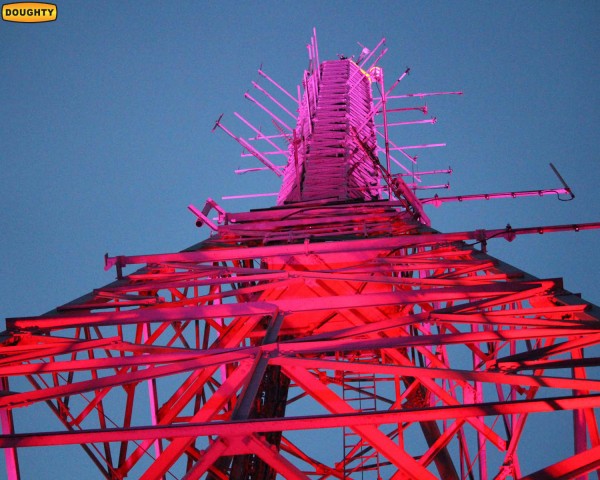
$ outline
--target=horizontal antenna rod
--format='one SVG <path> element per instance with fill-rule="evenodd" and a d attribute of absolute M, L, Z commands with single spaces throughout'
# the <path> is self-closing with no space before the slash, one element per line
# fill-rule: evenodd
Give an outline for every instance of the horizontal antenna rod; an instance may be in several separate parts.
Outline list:
<path fill-rule="evenodd" d="M 271 170 L 278 176 L 282 176 L 283 175 L 278 167 L 271 162 L 258 151 L 253 147 L 247 141 L 240 137 L 238 137 L 234 134 L 222 124 L 221 119 L 223 115 L 221 115 L 217 120 L 212 130 L 214 131 L 218 127 L 220 128 L 232 138 L 238 142 L 242 147 L 246 149 L 250 152 L 262 163 Z"/>
<path fill-rule="evenodd" d="M 423 198 L 419 199 L 423 204 L 432 203 L 436 206 L 438 206 L 442 203 L 453 202 L 459 201 L 458 202 L 474 200 L 486 200 L 504 198 L 512 198 L 536 196 L 543 196 L 553 194 L 559 195 L 562 194 L 570 194 L 570 192 L 565 189 L 558 189 L 536 190 L 512 192 L 506 192 L 483 194 L 473 194 L 456 196 L 442 197 L 436 196 L 429 198 Z"/>
<path fill-rule="evenodd" d="M 420 98 L 428 96 L 449 95 L 463 95 L 463 92 L 457 91 L 455 92 L 442 92 L 422 93 L 410 94 L 391 96 L 387 97 L 387 99 L 396 99 L 407 98 L 418 97 Z M 376 97 L 373 99 L 378 99 L 381 97 Z"/>
<path fill-rule="evenodd" d="M 221 196 L 222 200 L 243 199 L 252 198 L 263 197 L 276 196 L 279 194 L 276 192 L 272 193 L 264 193 L 248 194 L 229 196 Z"/>
<path fill-rule="evenodd" d="M 420 124 L 433 124 L 437 123 L 437 119 L 438 118 L 434 117 L 430 119 L 411 121 L 388 123 L 387 125 L 388 127 L 397 126 L 409 125 Z M 383 124 L 377 124 L 374 126 L 378 127 L 382 127 L 385 125 Z"/>
<path fill-rule="evenodd" d="M 265 167 L 256 167 L 254 168 L 238 169 L 234 170 L 234 173 L 240 175 L 238 174 L 242 174 L 250 172 L 266 171 L 269 170 L 269 171 L 272 169 Z"/>
<path fill-rule="evenodd" d="M 294 98 L 291 94 L 275 81 L 270 77 L 261 69 L 258 70 L 259 75 L 260 75 L 269 81 L 290 98 L 297 104 L 299 103 L 298 99 Z"/>
<path fill-rule="evenodd" d="M 407 176 L 418 176 L 423 175 L 444 174 L 452 174 L 453 172 L 452 168 L 449 167 L 448 169 L 444 169 L 427 171 L 420 171 L 408 173 L 402 173 L 396 174 L 394 175 Z"/>
<path fill-rule="evenodd" d="M 277 100 L 268 92 L 264 89 L 256 82 L 251 82 L 252 86 L 261 92 L 274 103 L 278 106 L 296 121 L 297 121 L 297 117 L 291 112 L 282 104 Z"/>
<path fill-rule="evenodd" d="M 262 134 L 262 132 L 255 127 L 247 120 L 241 115 L 234 111 L 235 116 L 244 123 L 257 134 L 257 139 L 265 140 L 266 141 L 275 148 L 277 149 L 277 153 L 279 153 L 287 156 L 287 152 L 281 150 L 279 146 L 268 138 Z M 264 152 L 261 153 L 265 154 Z"/>

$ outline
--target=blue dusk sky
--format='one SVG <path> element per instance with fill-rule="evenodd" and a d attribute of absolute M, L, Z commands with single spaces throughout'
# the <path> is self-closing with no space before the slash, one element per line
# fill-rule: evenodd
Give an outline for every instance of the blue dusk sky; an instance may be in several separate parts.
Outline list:
<path fill-rule="evenodd" d="M 396 143 L 408 145 L 418 142 L 447 143 L 446 147 L 419 152 L 420 170 L 453 168 L 452 176 L 433 183 L 452 183 L 441 195 L 458 195 L 561 187 L 548 164 L 554 163 L 577 196 L 572 202 L 560 202 L 554 197 L 455 203 L 427 209 L 434 228 L 445 232 L 476 229 L 566 224 L 600 221 L 599 182 L 600 2 L 592 1 L 414 2 L 410 1 L 240 2 L 236 1 L 194 2 L 87 2 L 58 0 L 58 21 L 44 24 L 0 23 L 0 193 L 1 197 L 0 318 L 40 314 L 114 280 L 115 272 L 103 270 L 104 255 L 176 252 L 207 237 L 208 228 L 197 229 L 187 204 L 202 207 L 210 196 L 230 212 L 274 205 L 274 197 L 243 201 L 220 200 L 222 196 L 278 191 L 277 177 L 267 172 L 234 175 L 233 169 L 262 166 L 254 158 L 240 158 L 240 147 L 221 131 L 210 133 L 216 119 L 224 112 L 223 123 L 240 134 L 246 132 L 232 114 L 236 111 L 251 116 L 254 109 L 243 97 L 260 68 L 293 93 L 308 63 L 306 46 L 316 26 L 321 60 L 335 58 L 337 54 L 358 55 L 362 44 L 373 48 L 383 36 L 389 51 L 381 63 L 389 86 L 407 67 L 412 71 L 396 90 L 398 94 L 461 90 L 465 95 L 430 97 L 428 117 L 407 114 L 406 119 L 438 118 L 436 125 L 413 125 L 393 130 Z M 519 237 L 511 243 L 501 239 L 489 242 L 489 253 L 538 277 L 564 277 L 566 288 L 600 305 L 600 230 Z M 34 462 L 23 461 L 23 478 L 47 478 Z"/>

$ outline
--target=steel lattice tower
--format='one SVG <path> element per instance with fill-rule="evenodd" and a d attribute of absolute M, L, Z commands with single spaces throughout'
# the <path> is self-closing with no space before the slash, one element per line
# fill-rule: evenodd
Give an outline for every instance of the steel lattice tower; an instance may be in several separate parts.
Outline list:
<path fill-rule="evenodd" d="M 256 134 L 250 139 L 235 135 L 220 120 L 216 123 L 283 181 L 276 207 L 230 214 L 209 198 L 203 210 L 190 206 L 198 222 L 213 229 L 210 238 L 179 253 L 107 257 L 107 268 L 116 267 L 116 281 L 41 316 L 8 319 L 0 350 L 0 415 L 8 478 L 19 479 L 18 448 L 80 444 L 104 478 L 362 479 L 583 478 L 600 466 L 598 353 L 600 309 L 565 290 L 560 279 L 538 279 L 485 253 L 488 240 L 533 233 L 599 228 L 600 223 L 442 233 L 432 229 L 423 206 L 457 199 L 452 197 L 417 198 L 418 185 L 430 172 L 415 172 L 411 149 L 436 145 L 395 145 L 389 133 L 391 112 L 427 112 L 427 105 L 392 106 L 392 101 L 419 100 L 430 94 L 390 95 L 407 72 L 386 90 L 380 63 L 383 42 L 355 59 L 344 58 L 320 63 L 315 34 L 309 46 L 310 66 L 303 76 L 303 95 L 292 96 L 261 70 L 260 75 L 298 110 L 293 112 L 260 85 L 254 85 L 296 123 L 294 127 L 249 94 L 245 95 L 269 115 L 276 132 L 270 136 L 237 115 Z M 523 441 L 536 418 L 563 424 L 571 456 L 552 459 L 535 471 L 522 469 L 524 457 L 546 458 L 538 446 Z M 44 403 L 65 427 L 62 431 L 43 432 L 15 420 L 15 410 L 32 408 Z M 458 200 L 529 195 L 571 195 L 565 182 L 561 189 L 464 196 Z M 285 167 L 277 165 L 257 146 L 260 142 L 288 159 Z M 140 265 L 134 273 L 124 274 L 125 266 Z"/>

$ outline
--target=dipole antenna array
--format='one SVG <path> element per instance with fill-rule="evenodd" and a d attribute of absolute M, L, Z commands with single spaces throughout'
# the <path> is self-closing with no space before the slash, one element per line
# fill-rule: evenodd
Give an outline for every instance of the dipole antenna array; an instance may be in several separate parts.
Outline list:
<path fill-rule="evenodd" d="M 372 49 L 363 46 L 357 61 L 352 57 L 349 64 L 357 67 L 349 77 L 348 95 L 356 94 L 356 89 L 365 78 L 370 81 L 376 93 L 358 124 L 350 127 L 356 141 L 353 149 L 361 149 L 376 169 L 377 185 L 357 185 L 350 187 L 354 192 L 343 192 L 329 198 L 362 197 L 366 187 L 375 197 L 404 202 L 408 209 L 413 210 L 423 223 L 429 224 L 429 220 L 422 208 L 425 203 L 440 207 L 441 203 L 553 195 L 564 201 L 572 200 L 575 196 L 554 165 L 550 166 L 563 186 L 522 191 L 494 192 L 447 196 L 436 193 L 432 196 L 417 195 L 418 191 L 444 190 L 450 188 L 450 182 L 428 183 L 427 178 L 452 175 L 452 167 L 418 171 L 419 154 L 425 155 L 429 149 L 445 147 L 446 143 L 399 144 L 393 140 L 393 131 L 398 127 L 437 123 L 437 117 L 405 119 L 393 117 L 414 112 L 429 115 L 428 103 L 395 104 L 391 102 L 412 102 L 443 95 L 462 95 L 462 91 L 445 91 L 393 94 L 410 72 L 410 68 L 406 68 L 389 87 L 385 87 L 383 68 L 379 64 L 387 52 L 384 38 Z M 327 158 L 326 171 L 320 170 L 321 174 L 332 174 L 332 155 L 339 155 L 340 150 L 353 147 L 346 137 L 336 146 L 318 150 L 319 142 L 336 143 L 336 128 L 330 123 L 324 133 L 315 140 L 314 127 L 323 123 L 317 116 L 317 100 L 322 81 L 323 70 L 327 62 L 320 64 L 316 36 L 315 31 L 308 46 L 309 66 L 303 76 L 302 86 L 295 97 L 260 68 L 257 73 L 269 83 L 264 87 L 253 81 L 252 85 L 270 102 L 266 106 L 247 92 L 244 96 L 268 116 L 268 122 L 257 127 L 239 113 L 233 113 L 252 133 L 251 137 L 234 135 L 222 122 L 222 114 L 216 122 L 214 130 L 219 127 L 242 146 L 241 158 L 254 157 L 262 163 L 262 167 L 237 168 L 235 174 L 243 174 L 269 170 L 279 177 L 284 177 L 284 186 L 279 193 L 251 193 L 222 196 L 224 200 L 278 196 L 278 205 L 307 197 L 303 183 L 315 184 L 304 179 L 306 158 L 310 154 Z M 320 114 L 338 126 L 348 113 L 334 107 Z M 369 139 L 374 148 L 366 147 L 361 138 L 369 127 L 375 136 Z M 292 119 L 296 125 L 295 129 L 281 119 L 281 115 Z M 296 190 L 296 197 L 287 198 L 290 189 Z M 354 162 L 347 159 L 342 163 L 364 163 L 359 160 Z M 295 172 L 285 177 L 286 168 Z M 264 133 L 269 126 L 274 130 L 268 134 Z M 338 55 L 340 61 L 347 60 L 346 56 Z M 272 93 L 267 92 L 269 86 L 276 90 Z M 327 187 L 326 194 L 331 195 L 331 188 Z M 278 157 L 281 163 L 269 160 Z M 338 112 L 340 118 L 331 118 Z M 321 101 L 321 111 L 325 104 Z M 277 92 L 282 98 L 276 98 Z"/>
<path fill-rule="evenodd" d="M 257 93 L 244 95 L 266 119 L 270 131 L 235 113 L 249 135 L 237 135 L 219 119 L 214 125 L 242 145 L 242 157 L 253 157 L 260 163 L 237 169 L 236 173 L 270 172 L 283 181 L 274 207 L 232 214 L 210 198 L 202 208 L 189 205 L 198 227 L 208 226 L 211 237 L 180 252 L 106 256 L 106 269 L 116 269 L 116 280 L 43 315 L 8 319 L 0 338 L 0 439 L 9 480 L 16 480 L 38 458 L 25 454 L 34 446 L 60 451 L 60 446 L 79 445 L 104 479 L 311 479 L 504 479 L 583 478 L 600 468 L 598 349 L 600 342 L 600 308 L 565 289 L 560 278 L 540 279 L 487 254 L 489 240 L 512 240 L 521 235 L 599 229 L 600 222 L 443 232 L 432 229 L 424 208 L 453 201 L 552 194 L 572 200 L 572 191 L 554 167 L 561 187 L 520 192 L 421 197 L 422 191 L 448 188 L 435 182 L 436 176 L 452 174 L 452 168 L 419 169 L 416 152 L 423 155 L 445 144 L 396 141 L 395 129 L 435 123 L 422 99 L 461 92 L 395 93 L 407 81 L 408 68 L 387 89 L 381 64 L 387 51 L 384 39 L 372 49 L 363 46 L 359 56 L 321 61 L 315 31 L 308 46 L 309 64 L 295 96 L 260 69 L 263 84 L 251 83 Z M 538 439 L 551 437 L 557 448 L 545 452 Z M 65 476 L 72 462 L 62 462 L 53 476 Z M 59 422 L 48 429 L 43 413 Z"/>

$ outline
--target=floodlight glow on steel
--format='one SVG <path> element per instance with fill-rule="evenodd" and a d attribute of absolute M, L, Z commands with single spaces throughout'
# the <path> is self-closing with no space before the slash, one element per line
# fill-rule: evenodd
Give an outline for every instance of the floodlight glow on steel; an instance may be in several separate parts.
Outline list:
<path fill-rule="evenodd" d="M 426 114 L 430 108 L 400 103 L 413 98 L 462 93 L 448 92 L 391 95 L 408 73 L 408 69 L 386 90 L 381 62 L 387 50 L 384 39 L 373 49 L 362 46 L 360 57 L 320 62 L 315 31 L 308 46 L 309 61 L 297 99 L 260 69 L 259 74 L 269 85 L 253 85 L 271 104 L 250 99 L 266 117 L 269 129 L 256 127 L 246 116 L 235 114 L 250 136 L 234 134 L 219 118 L 214 125 L 243 146 L 242 158 L 255 157 L 260 163 L 237 169 L 238 174 L 269 170 L 282 179 L 281 191 L 227 197 L 278 196 L 275 207 L 231 213 L 209 198 L 202 209 L 188 205 L 198 227 L 209 226 L 210 237 L 180 252 L 105 256 L 105 269 L 116 268 L 116 280 L 45 314 L 8 319 L 0 338 L 0 439 L 9 480 L 21 479 L 18 452 L 25 448 L 79 445 L 103 478 L 243 480 L 306 479 L 499 479 L 582 478 L 600 467 L 600 435 L 596 413 L 600 405 L 599 366 L 600 308 L 565 289 L 561 278 L 540 279 L 487 254 L 489 240 L 513 240 L 523 235 L 599 229 L 600 222 L 440 232 L 431 227 L 424 209 L 450 201 L 574 194 L 552 164 L 562 188 L 420 199 L 415 191 L 448 186 L 434 183 L 437 174 L 452 174 L 452 168 L 418 171 L 418 158 L 406 152 L 444 146 L 438 142 L 415 144 L 394 139 L 396 123 L 415 125 L 424 121 L 387 122 L 389 113 Z M 562 458 L 549 458 L 530 439 L 537 419 L 561 429 Z M 43 429 L 39 406 L 59 421 L 62 429 Z M 276 155 L 287 157 L 282 167 L 268 159 Z M 296 126 L 286 125 L 279 116 L 294 117 Z"/>

